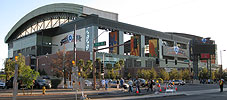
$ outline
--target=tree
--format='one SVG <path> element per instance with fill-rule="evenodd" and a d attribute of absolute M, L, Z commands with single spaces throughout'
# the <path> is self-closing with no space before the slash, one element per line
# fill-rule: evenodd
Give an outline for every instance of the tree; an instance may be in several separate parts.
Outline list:
<path fill-rule="evenodd" d="M 111 70 L 112 68 L 112 64 L 108 63 L 107 62 L 106 66 L 108 70 Z"/>
<path fill-rule="evenodd" d="M 107 78 L 110 78 L 108 79 L 112 78 L 112 77 L 111 73 L 112 75 L 111 70 L 108 70 L 107 74 Z"/>
<path fill-rule="evenodd" d="M 219 79 L 220 77 L 220 75 L 219 70 L 218 70 L 214 71 L 214 73 L 215 79 Z"/>
<path fill-rule="evenodd" d="M 84 61 L 85 60 L 81 59 L 78 61 L 78 68 L 79 72 L 83 73 L 83 70 L 85 66 Z"/>
<path fill-rule="evenodd" d="M 138 69 L 136 73 L 136 75 L 140 78 L 144 77 L 143 76 L 143 75 L 140 69 Z"/>
<path fill-rule="evenodd" d="M 188 69 L 184 69 L 183 72 L 182 76 L 183 74 L 182 79 L 185 80 L 190 80 L 190 74 Z"/>
<path fill-rule="evenodd" d="M 202 79 L 208 79 L 208 72 L 207 68 L 202 68 L 202 69 L 199 73 L 199 78 Z"/>
<path fill-rule="evenodd" d="M 52 67 L 54 72 L 54 76 L 59 77 L 63 77 L 63 74 L 65 78 L 66 76 L 64 74 L 64 70 L 65 72 L 66 73 L 71 73 L 72 69 L 73 64 L 72 66 L 73 55 L 72 57 L 70 53 L 71 52 L 66 52 L 64 57 L 63 52 L 64 51 L 59 51 L 56 53 L 57 57 L 52 59 L 51 66 Z M 63 62 L 64 64 L 64 69 L 63 66 Z"/>
<path fill-rule="evenodd" d="M 211 79 L 214 80 L 216 79 L 215 72 L 216 71 L 212 71 Z"/>
<path fill-rule="evenodd" d="M 161 69 L 160 72 L 160 78 L 162 78 L 164 80 L 169 80 L 169 73 L 167 72 L 163 69 Z"/>
<path fill-rule="evenodd" d="M 128 78 L 129 80 L 131 78 L 131 74 L 129 72 L 127 76 Z"/>
<path fill-rule="evenodd" d="M 122 59 L 119 60 L 120 68 L 120 75 L 123 76 L 124 76 L 124 73 L 122 69 L 124 68 L 124 60 Z"/>
<path fill-rule="evenodd" d="M 170 78 L 171 80 L 176 79 L 178 79 L 178 71 L 175 69 L 173 69 L 170 73 Z"/>
<path fill-rule="evenodd" d="M 178 74 L 177 80 L 178 79 L 182 80 L 183 76 L 183 70 L 180 70 Z"/>
<path fill-rule="evenodd" d="M 86 63 L 85 67 L 83 69 L 83 73 L 84 71 L 83 76 L 86 80 L 88 76 L 91 75 L 92 71 L 93 64 L 92 61 L 88 60 Z"/>
<path fill-rule="evenodd" d="M 5 70 L 4 68 L 6 75 L 6 80 L 9 80 L 11 76 L 12 77 L 14 75 L 15 65 L 15 61 L 14 61 L 10 59 L 9 58 L 6 62 L 5 60 L 4 66 L 5 64 Z"/>
<path fill-rule="evenodd" d="M 114 70 L 115 70 L 119 71 L 121 68 L 120 64 L 118 63 L 120 62 L 116 62 L 114 65 Z"/>
<path fill-rule="evenodd" d="M 7 75 L 12 76 L 14 75 L 15 69 L 15 64 L 19 65 L 18 66 L 18 78 L 20 78 L 22 83 L 22 86 L 23 84 L 26 88 L 30 88 L 33 84 L 33 80 L 36 80 L 39 75 L 40 74 L 36 71 L 32 70 L 30 66 L 25 65 L 25 58 L 20 52 L 18 55 L 18 60 L 16 62 L 12 60 L 8 60 L 5 64 L 5 68 Z"/>
<path fill-rule="evenodd" d="M 154 79 L 157 78 L 157 73 L 155 69 L 154 68 L 153 66 L 152 69 L 150 71 L 150 78 Z"/>

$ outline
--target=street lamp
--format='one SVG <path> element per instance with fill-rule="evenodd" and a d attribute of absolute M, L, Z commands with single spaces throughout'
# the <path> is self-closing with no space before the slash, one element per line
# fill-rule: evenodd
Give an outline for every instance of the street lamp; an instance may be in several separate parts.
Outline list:
<path fill-rule="evenodd" d="M 220 68 L 221 66 L 220 71 L 220 80 L 222 76 L 222 51 L 227 51 L 225 50 L 220 50 L 220 54 L 221 64 Z"/>

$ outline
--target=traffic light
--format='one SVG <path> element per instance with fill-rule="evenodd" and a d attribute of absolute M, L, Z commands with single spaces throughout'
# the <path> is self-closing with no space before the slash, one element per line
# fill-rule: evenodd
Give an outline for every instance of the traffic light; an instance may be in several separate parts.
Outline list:
<path fill-rule="evenodd" d="M 177 60 L 175 60 L 175 65 L 177 65 Z"/>
<path fill-rule="evenodd" d="M 75 61 L 73 59 L 72 63 L 74 67 L 75 65 Z"/>
<path fill-rule="evenodd" d="M 134 42 L 133 45 L 134 45 L 134 49 L 138 48 L 137 47 L 137 39 L 135 37 L 133 41 Z"/>
<path fill-rule="evenodd" d="M 104 65 L 105 64 L 101 63 L 101 73 L 104 73 Z"/>
<path fill-rule="evenodd" d="M 156 58 L 156 64 L 159 64 L 159 58 Z"/>
<path fill-rule="evenodd" d="M 15 61 L 18 61 L 18 56 L 15 56 Z"/>
<path fill-rule="evenodd" d="M 168 64 L 168 59 L 165 59 L 165 63 Z"/>

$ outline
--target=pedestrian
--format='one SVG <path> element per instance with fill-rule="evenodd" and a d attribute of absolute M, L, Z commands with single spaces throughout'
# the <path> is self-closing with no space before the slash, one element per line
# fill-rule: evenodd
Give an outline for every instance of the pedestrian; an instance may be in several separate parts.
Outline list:
<path fill-rule="evenodd" d="M 109 89 L 108 88 L 108 84 L 109 82 L 106 78 L 105 83 L 105 90 Z"/>
<path fill-rule="evenodd" d="M 138 91 L 140 94 L 140 82 L 137 76 L 136 81 L 136 93 Z"/>
<path fill-rule="evenodd" d="M 154 83 L 152 79 L 151 79 L 149 84 L 148 87 L 147 92 L 148 92 L 150 88 L 152 93 L 153 91 L 153 85 Z"/>
<path fill-rule="evenodd" d="M 132 93 L 133 91 L 133 83 L 131 79 L 128 81 L 129 87 L 129 91 L 127 92 Z"/>
<path fill-rule="evenodd" d="M 223 92 L 223 88 L 224 80 L 222 78 L 220 81 L 219 79 L 220 91 L 221 92 Z"/>
<path fill-rule="evenodd" d="M 101 81 L 102 85 L 103 90 L 105 87 L 105 81 L 104 79 Z"/>
<path fill-rule="evenodd" d="M 123 88 L 124 79 L 122 78 L 121 77 L 120 83 L 120 87 Z"/>
<path fill-rule="evenodd" d="M 119 89 L 119 79 L 117 79 L 117 89 Z"/>

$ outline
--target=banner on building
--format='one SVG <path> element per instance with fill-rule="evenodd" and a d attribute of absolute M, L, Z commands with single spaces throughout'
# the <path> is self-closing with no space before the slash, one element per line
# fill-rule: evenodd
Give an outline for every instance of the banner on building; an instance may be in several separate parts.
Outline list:
<path fill-rule="evenodd" d="M 174 56 L 186 58 L 189 57 L 189 53 L 188 53 L 187 49 L 183 49 L 174 47 L 163 46 L 163 55 L 168 56 Z"/>
<path fill-rule="evenodd" d="M 130 50 L 130 55 L 134 55 L 134 56 L 140 56 L 140 51 L 139 51 L 140 50 L 140 42 L 139 41 L 140 40 L 140 37 L 139 36 L 133 36 L 133 37 L 132 36 L 130 41 L 131 41 L 131 45 L 130 45 L 131 50 Z M 135 40 L 136 40 L 136 41 Z M 135 43 L 136 42 L 136 43 Z"/>
<path fill-rule="evenodd" d="M 159 56 L 158 47 L 158 40 L 156 39 L 153 39 L 149 40 L 149 57 L 158 57 Z"/>
<path fill-rule="evenodd" d="M 211 63 L 212 64 L 216 64 L 216 62 L 215 55 L 210 55 Z M 207 63 L 207 60 L 200 60 L 200 62 L 205 63 Z"/>
<path fill-rule="evenodd" d="M 110 32 L 109 35 L 109 46 L 111 47 L 111 46 L 115 46 L 119 45 L 119 41 L 118 43 L 119 39 L 119 35 L 118 31 L 113 31 L 115 32 Z M 118 47 L 115 47 L 111 48 L 109 48 L 109 53 L 119 54 L 118 53 Z"/>

